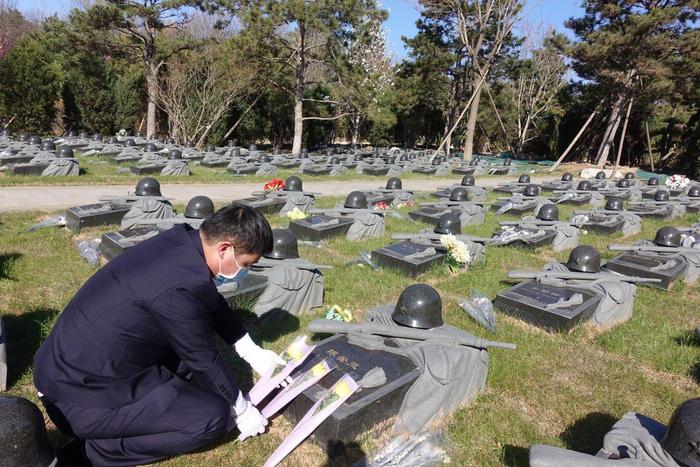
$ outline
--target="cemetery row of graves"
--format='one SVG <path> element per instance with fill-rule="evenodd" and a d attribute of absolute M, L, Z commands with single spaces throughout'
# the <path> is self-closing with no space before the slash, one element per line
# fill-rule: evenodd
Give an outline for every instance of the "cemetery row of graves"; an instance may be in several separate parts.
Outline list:
<path fill-rule="evenodd" d="M 274 414 L 269 432 L 240 444 L 230 437 L 211 450 L 171 458 L 166 465 L 261 465 L 273 454 L 317 397 L 344 377 L 360 384 L 379 368 L 383 377 L 352 395 L 311 437 L 288 455 L 283 465 L 351 464 L 362 458 L 377 465 L 399 455 L 394 435 L 410 433 L 413 444 L 400 449 L 423 449 L 435 461 L 466 465 L 527 465 L 529 446 L 541 443 L 593 455 L 608 447 L 605 435 L 625 412 L 639 412 L 665 424 L 678 404 L 696 395 L 700 352 L 697 278 L 700 265 L 696 242 L 700 193 L 696 184 L 685 178 L 656 176 L 642 179 L 631 173 L 600 171 L 588 180 L 567 173 L 536 185 L 514 161 L 483 159 L 474 163 L 440 160 L 434 165 L 426 155 L 408 151 L 333 155 L 333 151 L 319 156 L 314 166 L 333 171 L 333 164 L 322 164 L 329 157 L 384 170 L 377 182 L 367 181 L 367 189 L 342 196 L 304 191 L 303 183 L 313 176 L 303 172 L 283 179 L 273 178 L 242 200 L 220 200 L 198 195 L 185 205 L 171 205 L 166 186 L 151 177 L 141 178 L 131 193 L 122 193 L 59 213 L 27 212 L 3 215 L 0 226 L 2 319 L 7 355 L 7 391 L 38 403 L 31 376 L 32 357 L 66 303 L 97 267 L 152 236 L 183 223 L 196 227 L 217 208 L 233 201 L 264 213 L 272 225 L 278 250 L 261 260 L 239 284 L 219 288 L 237 313 L 242 313 L 254 338 L 265 347 L 287 353 L 303 335 L 314 348 L 298 362 L 297 377 L 324 358 L 335 368 L 304 393 Z M 391 168 L 423 159 L 416 169 L 436 172 L 444 162 L 450 165 L 444 188 L 432 193 L 411 190 L 411 178 L 388 177 Z M 441 309 L 417 329 L 391 315 L 398 300 L 410 299 L 412 293 L 441 302 Z M 394 336 L 402 351 L 376 350 L 371 326 L 392 326 L 383 336 Z M 260 388 L 240 359 L 227 355 L 232 370 L 253 393 Z M 489 190 L 479 186 L 480 175 L 500 172 L 504 182 Z M 66 438 L 49 424 L 49 438 L 56 445 Z M 403 335 L 406 329 L 434 333 L 417 338 Z M 543 465 L 556 465 L 562 459 L 549 460 L 545 451 Z M 415 360 L 416 349 L 434 349 Z M 435 368 L 445 371 L 436 385 Z M 370 326 L 367 332 L 351 326 Z"/>

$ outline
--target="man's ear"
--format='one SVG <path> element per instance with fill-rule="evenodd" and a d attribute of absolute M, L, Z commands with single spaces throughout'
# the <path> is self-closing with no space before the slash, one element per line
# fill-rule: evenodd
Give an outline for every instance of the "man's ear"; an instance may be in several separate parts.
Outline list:
<path fill-rule="evenodd" d="M 216 243 L 216 252 L 219 257 L 222 258 L 225 253 L 226 250 L 231 247 L 232 243 L 225 241 L 221 241 Z"/>

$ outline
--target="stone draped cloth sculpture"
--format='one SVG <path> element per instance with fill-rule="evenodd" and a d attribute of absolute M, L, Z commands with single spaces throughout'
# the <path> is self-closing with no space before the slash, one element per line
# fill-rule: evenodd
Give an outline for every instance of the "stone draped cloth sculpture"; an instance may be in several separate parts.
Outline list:
<path fill-rule="evenodd" d="M 302 259 L 270 259 L 264 257 L 250 269 L 256 274 L 264 275 L 268 280 L 268 286 L 256 302 L 253 311 L 257 316 L 262 316 L 270 312 L 283 311 L 296 316 L 323 305 L 324 279 L 322 274 L 316 265 Z"/>
<path fill-rule="evenodd" d="M 155 197 L 143 197 L 143 199 L 138 199 L 131 204 L 131 208 L 125 215 L 120 225 L 121 229 L 127 229 L 138 224 L 140 220 L 149 219 L 166 219 L 174 216 L 172 205 L 166 199 Z"/>

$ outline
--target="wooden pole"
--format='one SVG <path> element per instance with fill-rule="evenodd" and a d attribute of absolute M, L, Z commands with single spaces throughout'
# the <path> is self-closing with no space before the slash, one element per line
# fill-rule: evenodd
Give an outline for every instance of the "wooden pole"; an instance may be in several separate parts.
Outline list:
<path fill-rule="evenodd" d="M 597 108 L 590 115 L 575 137 L 570 144 L 549 171 L 550 173 L 555 170 L 557 166 L 561 163 L 569 152 L 573 147 L 592 120 L 597 113 Z"/>
<path fill-rule="evenodd" d="M 648 149 L 650 166 L 652 172 L 654 172 L 655 171 L 654 166 L 653 156 L 651 144 L 650 133 L 649 134 L 648 120 L 645 120 L 645 130 Z"/>
<path fill-rule="evenodd" d="M 618 147 L 618 151 L 614 170 L 618 170 L 617 169 L 619 165 L 622 153 L 624 143 L 624 139 L 633 102 L 633 98 L 631 97 L 628 104 L 627 108 L 624 122 L 619 142 Z"/>

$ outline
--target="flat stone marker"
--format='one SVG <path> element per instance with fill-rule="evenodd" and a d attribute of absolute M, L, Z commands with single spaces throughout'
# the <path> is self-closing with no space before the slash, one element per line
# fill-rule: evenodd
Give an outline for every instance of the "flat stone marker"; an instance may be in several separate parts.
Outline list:
<path fill-rule="evenodd" d="M 586 231 L 606 235 L 621 231 L 624 224 L 624 220 L 618 217 L 607 215 L 602 215 L 590 214 L 589 219 L 581 228 Z"/>
<path fill-rule="evenodd" d="M 154 235 L 161 232 L 157 229 L 146 227 L 141 227 L 137 228 L 129 229 L 113 232 L 109 232 L 102 235 L 100 247 L 100 252 L 107 260 L 111 260 L 135 244 L 129 244 L 129 240 L 152 232 L 156 232 Z"/>
<path fill-rule="evenodd" d="M 46 163 L 34 164 L 27 164 L 16 165 L 10 168 L 13 175 L 41 175 L 43 172 L 51 163 L 47 162 Z"/>
<path fill-rule="evenodd" d="M 610 271 L 630 276 L 659 279 L 663 282 L 659 283 L 649 284 L 666 290 L 670 289 L 675 281 L 683 274 L 688 266 L 687 262 L 681 256 L 670 256 L 640 255 L 633 253 L 624 253 L 613 258 L 606 263 L 604 268 Z"/>
<path fill-rule="evenodd" d="M 80 232 L 81 228 L 115 224 L 120 224 L 122 219 L 130 209 L 128 205 L 121 206 L 108 203 L 97 203 L 68 208 L 66 212 L 66 227 L 75 232 Z"/>
<path fill-rule="evenodd" d="M 409 277 L 415 277 L 425 272 L 435 264 L 441 264 L 446 256 L 444 252 L 437 251 L 433 254 L 428 256 L 420 256 L 416 259 L 409 256 L 415 254 L 420 254 L 433 247 L 425 245 L 420 245 L 407 241 L 390 245 L 376 249 L 371 252 L 371 258 L 374 263 L 382 267 L 397 269 Z"/>
<path fill-rule="evenodd" d="M 240 205 L 249 207 L 263 214 L 278 214 L 286 203 L 285 199 L 281 197 L 267 198 L 253 197 L 243 198 L 232 202 Z"/>
<path fill-rule="evenodd" d="M 332 217 L 321 214 L 322 215 L 315 215 L 299 220 L 290 221 L 288 229 L 296 235 L 299 240 L 318 241 L 328 238 L 345 234 L 354 222 L 352 218 Z M 338 223 L 330 225 L 327 223 L 337 219 Z"/>
<path fill-rule="evenodd" d="M 294 376 L 310 368 L 324 358 L 336 369 L 298 396 L 284 412 L 285 416 L 294 422 L 298 421 L 322 395 L 330 387 L 346 372 L 358 382 L 365 374 L 376 367 L 382 368 L 386 375 L 386 383 L 377 387 L 365 388 L 355 393 L 315 430 L 312 439 L 324 447 L 340 442 L 349 442 L 359 434 L 384 421 L 398 414 L 402 402 L 407 391 L 420 374 L 419 370 L 408 358 L 379 350 L 367 350 L 349 343 L 346 336 L 335 335 L 320 342 L 305 363 L 295 370 Z"/>
<path fill-rule="evenodd" d="M 363 168 L 363 173 L 368 175 L 377 176 L 384 176 L 388 174 L 389 168 L 388 166 L 382 166 L 374 167 L 371 166 Z"/>
<path fill-rule="evenodd" d="M 567 287 L 561 287 L 543 284 L 535 281 L 522 282 L 511 288 L 497 294 L 494 305 L 504 312 L 538 327 L 556 331 L 569 330 L 580 322 L 588 319 L 592 316 L 601 300 L 600 296 L 588 291 Z M 563 307 L 546 309 L 547 305 L 552 305 L 558 302 L 569 300 L 574 294 L 581 294 L 583 303 Z"/>
<path fill-rule="evenodd" d="M 459 215 L 460 213 L 459 209 L 452 208 L 438 207 L 429 207 L 422 207 L 408 213 L 409 217 L 414 220 L 424 222 L 436 226 L 438 223 L 439 217 L 447 211 L 449 211 Z"/>

